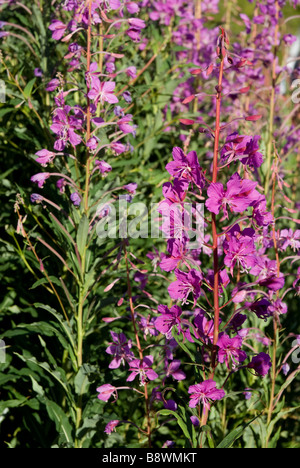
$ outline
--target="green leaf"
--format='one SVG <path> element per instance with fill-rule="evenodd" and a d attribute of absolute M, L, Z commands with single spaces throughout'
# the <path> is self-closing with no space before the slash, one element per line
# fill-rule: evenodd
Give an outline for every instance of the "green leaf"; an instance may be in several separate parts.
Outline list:
<path fill-rule="evenodd" d="M 172 331 L 172 333 L 173 338 L 174 338 L 178 344 L 188 355 L 192 361 L 192 362 L 196 363 L 195 357 L 190 351 L 185 344 L 181 341 L 180 342 L 180 338 L 177 334 L 177 332 L 174 327 Z M 182 336 L 181 334 L 180 336 Z"/>
<path fill-rule="evenodd" d="M 76 376 L 74 382 L 75 387 L 75 391 L 78 395 L 82 395 L 86 393 L 88 389 L 89 385 L 89 382 L 88 377 L 83 367 L 81 367 Z"/>
<path fill-rule="evenodd" d="M 34 84 L 35 84 L 36 80 L 36 78 L 33 78 L 33 79 L 29 81 L 23 91 L 24 97 L 27 99 L 31 96 Z"/>
<path fill-rule="evenodd" d="M 43 396 L 44 394 L 44 390 L 42 386 L 38 384 L 38 383 L 32 376 L 31 374 L 30 377 L 31 378 L 33 391 L 34 391 L 40 395 Z"/>
<path fill-rule="evenodd" d="M 238 438 L 240 438 L 247 427 L 251 425 L 259 416 L 253 418 L 250 422 L 243 425 L 241 425 L 236 428 L 227 435 L 216 448 L 230 448 Z"/>
<path fill-rule="evenodd" d="M 206 432 L 205 433 L 208 439 L 208 443 L 210 448 L 216 448 L 216 445 L 213 437 L 212 434 L 211 428 L 207 425 L 205 425 L 201 427 L 202 432 Z"/>
<path fill-rule="evenodd" d="M 49 282 L 47 278 L 41 278 L 41 279 L 37 281 L 32 285 L 30 289 L 34 289 L 43 284 L 48 284 Z M 53 276 L 49 276 L 49 278 L 52 282 L 53 283 L 60 286 L 61 288 L 61 284 L 60 282 L 57 278 Z"/>
<path fill-rule="evenodd" d="M 157 413 L 165 416 L 170 415 L 174 416 L 177 420 L 178 424 L 182 430 L 182 431 L 186 438 L 190 442 L 193 447 L 197 447 L 196 434 L 195 429 L 190 419 L 190 417 L 188 413 L 184 407 L 180 405 L 178 407 L 178 411 L 174 411 L 166 409 L 161 410 Z"/>
<path fill-rule="evenodd" d="M 87 218 L 85 214 L 84 214 L 81 219 L 79 225 L 76 239 L 78 250 L 81 256 L 83 256 L 86 246 L 88 233 L 89 227 L 89 223 Z"/>
<path fill-rule="evenodd" d="M 55 422 L 57 432 L 60 434 L 59 442 L 62 446 L 62 444 L 68 444 L 68 446 L 73 446 L 73 434 L 72 436 L 73 429 L 66 414 L 64 412 L 61 407 L 54 402 L 50 400 L 45 397 L 41 397 L 41 401 L 45 404 L 46 409 L 51 420 Z"/>

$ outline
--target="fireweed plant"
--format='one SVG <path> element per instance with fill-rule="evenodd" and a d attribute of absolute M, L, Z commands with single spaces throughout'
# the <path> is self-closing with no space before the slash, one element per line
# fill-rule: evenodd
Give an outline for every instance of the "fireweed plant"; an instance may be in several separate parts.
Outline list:
<path fill-rule="evenodd" d="M 55 94 L 50 129 L 53 140 L 53 146 L 36 151 L 36 163 L 45 169 L 31 176 L 31 181 L 39 191 L 31 194 L 31 206 L 37 205 L 37 211 L 29 208 L 41 229 L 40 235 L 27 231 L 25 226 L 27 215 L 24 211 L 28 210 L 23 197 L 19 194 L 14 208 L 19 220 L 17 233 L 22 235 L 36 262 L 34 268 L 27 266 L 38 281 L 32 287 L 43 287 L 56 298 L 60 311 L 41 303 L 36 303 L 35 308 L 47 310 L 56 319 L 59 329 L 53 328 L 65 350 L 62 366 L 51 369 L 48 364 L 19 355 L 21 359 L 38 371 L 45 368 L 61 387 L 63 394 L 63 409 L 42 390 L 38 383 L 40 377 L 33 373 L 32 381 L 60 435 L 57 441 L 59 446 L 82 447 L 95 432 L 91 427 L 98 423 L 91 421 L 86 427 L 87 417 L 84 395 L 90 385 L 89 379 L 96 370 L 84 355 L 84 340 L 92 331 L 91 325 L 97 314 L 96 301 L 93 290 L 110 267 L 118 268 L 121 258 L 129 269 L 129 262 L 125 242 L 115 243 L 94 262 L 91 244 L 97 241 L 97 224 L 110 213 L 110 207 L 119 197 L 126 205 L 133 197 L 138 186 L 134 183 L 116 185 L 116 178 L 108 181 L 107 177 L 113 168 L 104 158 L 107 154 L 111 157 L 132 151 L 129 135 L 134 139 L 137 127 L 134 123 L 131 115 L 124 110 L 132 101 L 131 93 L 127 89 L 127 83 L 136 78 L 136 67 L 117 63 L 123 59 L 126 43 L 139 43 L 146 22 L 138 18 L 139 7 L 136 2 L 121 2 L 117 0 L 78 1 L 67 1 L 58 7 L 49 27 L 53 40 L 58 41 L 65 47 L 66 74 L 59 73 L 47 83 L 46 92 Z M 44 195 L 42 191 L 51 181 L 55 186 L 60 199 L 56 202 Z M 57 261 L 61 272 L 59 279 L 48 273 Z M 97 266 L 106 262 L 101 274 Z M 39 280 L 36 268 L 44 276 Z M 112 285 L 104 289 L 108 293 Z M 119 91 L 115 89 L 119 80 Z"/>
<path fill-rule="evenodd" d="M 231 394 L 232 379 L 248 373 L 254 386 L 239 389 L 247 401 L 261 395 L 252 406 L 257 408 L 245 425 L 237 428 L 220 443 L 218 447 L 229 447 L 257 417 L 265 421 L 266 426 L 261 443 L 264 448 L 273 445 L 277 437 L 273 432 L 276 419 L 273 415 L 286 387 L 275 394 L 275 383 L 279 372 L 289 370 L 285 357 L 281 363 L 277 362 L 276 353 L 281 322 L 288 309 L 283 299 L 290 290 L 284 287 L 288 276 L 296 276 L 282 273 L 279 255 L 280 245 L 288 247 L 284 239 L 289 238 L 297 251 L 299 231 L 276 230 L 275 207 L 275 192 L 278 181 L 278 169 L 279 157 L 274 143 L 274 155 L 271 204 L 270 209 L 262 186 L 255 179 L 258 169 L 263 165 L 264 157 L 260 150 L 260 135 L 242 135 L 223 119 L 224 107 L 223 81 L 227 74 L 240 73 L 252 63 L 239 56 L 231 57 L 229 50 L 229 37 L 222 27 L 217 41 L 216 60 L 209 65 L 209 72 L 216 76 L 214 106 L 216 115 L 214 126 L 205 124 L 201 131 L 207 134 L 213 143 L 213 156 L 209 173 L 201 168 L 196 151 L 188 151 L 188 139 L 183 149 L 177 146 L 173 150 L 173 160 L 165 166 L 172 179 L 163 185 L 163 199 L 157 208 L 162 217 L 162 230 L 168 239 L 166 255 L 153 252 L 148 254 L 164 272 L 174 272 L 175 277 L 168 287 L 169 300 L 167 304 L 160 304 L 150 322 L 153 336 L 159 333 L 156 343 L 143 349 L 136 335 L 136 344 L 140 354 L 137 359 L 132 353 L 132 344 L 123 333 L 117 335 L 112 331 L 112 343 L 105 351 L 114 357 L 109 367 L 114 368 L 127 363 L 128 372 L 127 383 L 137 379 L 144 390 L 147 429 L 138 429 L 148 437 L 148 445 L 151 446 L 151 438 L 158 428 L 153 410 L 155 400 L 163 402 L 164 407 L 156 415 L 173 417 L 178 423 L 188 441 L 188 446 L 203 447 L 206 437 L 210 447 L 215 446 L 209 423 L 210 417 L 217 418 L 213 409 L 218 408 Z M 97 389 L 101 401 L 118 400 L 119 391 L 127 388 L 106 383 Z M 186 388 L 182 384 L 187 376 L 180 366 L 184 363 L 176 355 L 179 347 L 186 355 L 186 359 L 194 370 L 195 383 Z M 181 384 L 182 394 L 177 394 L 171 400 L 166 398 L 165 380 L 171 376 Z M 273 320 L 274 330 L 273 339 L 266 337 L 258 323 Z M 263 116 L 259 114 L 247 114 L 232 120 L 257 123 Z M 123 421 L 116 419 L 107 424 L 106 432 L 111 433 Z M 141 306 L 130 299 L 131 321 L 135 324 L 135 311 Z M 293 382 L 299 371 L 299 367 L 290 374 L 287 385 Z M 190 103 L 198 96 L 194 94 L 185 98 L 184 103 Z M 206 216 L 199 208 L 200 199 L 205 204 Z M 194 125 L 195 121 L 182 118 L 184 125 Z M 271 387 L 265 386 L 264 379 L 271 375 Z M 192 75 L 203 73 L 203 69 L 193 69 Z M 149 404 L 149 387 L 152 382 L 153 389 Z M 248 326 L 253 320 L 258 326 Z M 197 244 L 192 244 L 191 233 Z M 130 388 L 137 392 L 142 391 L 135 387 Z M 260 343 L 264 350 L 259 352 Z M 198 229 L 202 219 L 202 229 Z M 159 346 L 159 354 L 154 350 Z M 159 386 L 160 375 L 163 381 Z"/>
<path fill-rule="evenodd" d="M 296 39 L 285 30 L 288 22 L 282 12 L 287 2 L 273 0 L 254 2 L 252 17 L 230 0 L 221 29 L 216 18 L 222 5 L 217 1 L 169 1 L 69 0 L 57 5 L 48 30 L 65 58 L 46 85 L 47 103 L 54 99 L 49 129 L 36 113 L 49 145 L 36 148 L 36 165 L 42 167 L 30 177 L 34 190 L 28 207 L 25 194 L 18 195 L 14 208 L 18 218 L 17 234 L 23 236 L 27 252 L 19 251 L 23 262 L 36 280 L 31 289 L 43 291 L 52 299 L 34 302 L 34 309 L 43 319 L 2 335 L 5 340 L 26 328 L 31 337 L 37 335 L 47 363 L 26 351 L 14 354 L 27 368 L 14 373 L 29 379 L 36 397 L 17 401 L 34 409 L 44 408 L 56 429 L 54 446 L 65 447 L 119 446 L 144 447 L 231 447 L 242 436 L 246 447 L 255 438 L 259 447 L 276 447 L 283 418 L 294 417 L 297 405 L 286 407 L 285 398 L 299 373 L 299 364 L 291 358 L 299 349 L 299 336 L 285 329 L 289 298 L 299 293 L 300 272 L 297 268 L 300 230 L 288 228 L 286 222 L 298 223 L 291 215 L 297 212 L 297 192 L 290 191 L 285 164 L 298 148 L 299 131 L 295 109 L 284 118 L 277 112 L 287 104 L 281 88 L 289 84 L 291 71 L 285 64 L 286 50 Z M 113 163 L 143 145 L 138 139 L 140 120 L 129 113 L 133 106 L 136 79 L 146 71 L 144 95 L 154 99 L 147 72 L 167 43 L 174 50 L 165 85 L 169 93 L 158 138 L 179 142 L 163 158 L 168 161 L 162 189 L 163 197 L 155 211 L 161 222 L 163 253 L 155 239 L 137 255 L 137 239 L 126 238 L 121 227 L 138 189 L 135 179 L 121 180 Z M 140 71 L 127 58 L 127 44 L 144 58 L 153 38 L 148 31 L 160 27 L 166 38 Z M 13 31 L 19 27 L 1 21 L 1 38 L 19 41 L 32 52 L 38 67 L 36 44 L 27 32 L 21 39 Z M 48 350 L 47 338 L 55 336 L 64 350 L 62 359 L 55 360 L 55 350 Z M 236 40 L 230 43 L 228 31 L 235 20 L 244 28 Z M 0 2 L 31 14 L 40 11 L 17 2 Z M 115 225 L 108 224 L 116 206 L 120 211 Z M 106 224 L 117 236 L 100 237 Z M 294 341 L 288 352 L 281 354 L 286 340 Z M 33 218 L 38 227 L 28 230 L 28 218 Z M 43 70 L 34 68 L 35 80 L 42 78 Z M 11 82 L 20 85 L 4 63 Z M 151 137 L 158 128 L 147 128 Z M 29 108 L 36 112 L 30 96 Z M 23 97 L 28 100 L 29 87 Z M 292 183 L 297 187 L 297 174 Z"/>

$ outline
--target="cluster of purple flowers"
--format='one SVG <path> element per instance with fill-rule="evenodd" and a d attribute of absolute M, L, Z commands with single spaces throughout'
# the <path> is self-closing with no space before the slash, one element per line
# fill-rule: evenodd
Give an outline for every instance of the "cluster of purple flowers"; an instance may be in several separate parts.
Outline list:
<path fill-rule="evenodd" d="M 84 145 L 93 157 L 94 171 L 98 170 L 103 177 L 111 171 L 111 167 L 106 161 L 95 159 L 101 150 L 109 151 L 113 154 L 121 154 L 130 150 L 130 145 L 122 141 L 130 134 L 135 135 L 137 126 L 132 123 L 132 114 L 125 114 L 121 105 L 131 102 L 131 96 L 128 90 L 118 97 L 114 77 L 121 73 L 129 79 L 136 78 L 136 68 L 132 66 L 117 71 L 116 61 L 122 54 L 106 51 L 99 51 L 104 57 L 101 67 L 97 61 L 91 60 L 85 73 L 86 91 L 79 89 L 76 73 L 81 73 L 86 66 L 84 60 L 87 50 L 77 42 L 73 42 L 68 46 L 69 52 L 64 58 L 68 61 L 68 70 L 69 76 L 67 81 L 59 74 L 49 82 L 46 87 L 47 92 L 57 92 L 54 98 L 55 104 L 52 114 L 52 124 L 50 128 L 54 135 L 55 139 L 53 151 L 45 149 L 38 151 L 36 161 L 44 167 L 57 161 L 56 157 L 61 156 L 74 159 L 78 156 L 78 149 Z M 115 30 L 115 35 L 120 34 L 119 30 L 122 24 L 126 24 L 127 30 L 121 32 L 135 42 L 139 42 L 141 32 L 146 26 L 145 22 L 136 17 L 127 17 L 139 12 L 140 8 L 136 2 L 121 2 L 117 0 L 96 0 L 91 2 L 91 11 L 85 1 L 70 1 L 65 1 L 62 7 L 71 17 L 70 22 L 64 22 L 59 19 L 53 19 L 49 27 L 53 39 L 69 43 L 78 31 L 106 23 L 108 28 L 112 22 Z M 66 186 L 70 186 L 71 193 L 70 198 L 75 206 L 80 206 L 82 197 L 77 188 L 75 183 L 73 184 L 63 175 L 57 182 L 57 188 L 64 194 Z M 87 103 L 86 106 L 75 105 L 71 106 L 66 103 L 67 98 L 75 92 L 81 92 Z M 47 178 L 54 174 L 49 172 L 36 174 L 30 179 L 42 189 Z M 107 132 L 108 140 L 104 145 L 96 134 L 101 131 Z M 88 141 L 86 137 L 88 124 L 90 128 Z M 88 113 L 90 122 L 86 122 Z M 104 41 L 107 36 L 103 33 Z"/>

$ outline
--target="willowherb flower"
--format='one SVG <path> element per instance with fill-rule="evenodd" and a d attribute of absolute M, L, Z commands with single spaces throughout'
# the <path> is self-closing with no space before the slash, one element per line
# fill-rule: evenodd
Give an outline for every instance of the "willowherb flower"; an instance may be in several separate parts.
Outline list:
<path fill-rule="evenodd" d="M 264 298 L 251 303 L 247 302 L 246 301 L 245 306 L 255 313 L 258 318 L 265 319 L 271 316 L 271 311 L 269 310 L 269 306 L 271 305 L 270 301 Z"/>
<path fill-rule="evenodd" d="M 159 305 L 157 311 L 162 314 L 160 317 L 156 318 L 155 322 L 155 326 L 158 331 L 166 336 L 166 338 L 170 339 L 172 335 L 172 330 L 174 326 L 176 326 L 179 334 L 182 330 L 181 325 L 182 321 L 181 317 L 182 313 L 182 309 L 176 305 L 172 306 L 170 309 L 166 306 L 162 305 Z"/>
<path fill-rule="evenodd" d="M 282 371 L 285 376 L 287 376 L 288 372 L 289 374 L 290 368 L 289 364 L 285 362 L 282 366 Z"/>
<path fill-rule="evenodd" d="M 210 342 L 212 343 L 213 342 L 214 332 L 214 320 L 208 320 L 205 315 L 205 311 L 204 311 L 200 309 L 196 309 L 195 312 L 197 314 L 194 320 L 195 331 L 196 337 L 198 337 L 202 340 L 207 344 Z"/>
<path fill-rule="evenodd" d="M 255 189 L 257 185 L 257 182 L 250 181 L 249 179 L 242 179 L 237 172 L 229 180 L 227 183 L 227 190 L 224 189 L 223 184 L 217 182 L 210 185 L 207 191 L 208 198 L 205 203 L 208 210 L 216 214 L 219 214 L 222 208 L 225 216 L 228 217 L 227 205 L 231 212 L 237 213 L 241 213 L 245 211 L 259 198 L 260 194 Z"/>
<path fill-rule="evenodd" d="M 43 188 L 44 182 L 45 184 L 46 179 L 50 177 L 50 173 L 46 172 L 42 173 L 39 173 L 32 176 L 30 180 L 35 183 L 37 183 L 39 188 Z"/>
<path fill-rule="evenodd" d="M 293 231 L 290 227 L 290 229 L 284 229 L 280 231 L 278 242 L 278 246 L 281 250 L 285 251 L 288 247 L 290 247 L 295 251 L 300 249 L 300 230 Z"/>
<path fill-rule="evenodd" d="M 180 369 L 179 368 L 181 364 L 181 361 L 176 359 L 174 360 L 168 364 L 166 371 L 166 378 L 172 376 L 174 380 L 180 381 L 186 379 L 186 374 Z"/>
<path fill-rule="evenodd" d="M 190 398 L 189 407 L 194 408 L 201 403 L 206 409 L 210 410 L 210 402 L 222 399 L 225 395 L 225 390 L 216 388 L 216 382 L 211 379 L 209 379 L 197 384 L 193 385 L 189 387 L 188 393 L 191 394 Z"/>
<path fill-rule="evenodd" d="M 270 315 L 273 315 L 274 317 L 278 317 L 287 313 L 288 312 L 288 308 L 286 303 L 285 303 L 279 298 L 274 301 L 272 301 L 268 308 Z"/>
<path fill-rule="evenodd" d="M 205 180 L 202 169 L 199 164 L 197 154 L 194 150 L 185 155 L 182 149 L 178 147 L 174 147 L 172 152 L 173 156 L 173 161 L 168 163 L 166 166 L 166 170 L 174 177 L 180 179 L 184 179 L 196 185 L 202 189 L 205 185 Z"/>
<path fill-rule="evenodd" d="M 225 363 L 228 369 L 230 369 L 230 362 L 234 370 L 238 364 L 243 362 L 247 359 L 247 354 L 241 349 L 243 341 L 241 337 L 237 335 L 231 339 L 226 333 L 222 333 L 219 337 L 217 344 L 218 348 L 218 361 L 221 363 Z"/>
<path fill-rule="evenodd" d="M 117 391 L 116 387 L 115 387 L 110 384 L 104 384 L 96 389 L 96 390 L 99 394 L 97 395 L 98 399 L 99 399 L 103 401 L 108 401 L 112 395 L 113 396 L 116 398 L 117 398 Z"/>
<path fill-rule="evenodd" d="M 62 151 L 68 143 L 75 147 L 81 143 L 82 139 L 74 130 L 82 130 L 82 119 L 77 115 L 70 115 L 71 107 L 69 106 L 65 106 L 64 109 L 56 109 L 54 115 L 52 124 L 50 128 L 57 135 L 57 139 L 54 144 L 54 148 L 58 151 Z"/>
<path fill-rule="evenodd" d="M 130 114 L 128 114 L 126 115 L 117 121 L 117 124 L 119 128 L 123 133 L 128 134 L 132 133 L 133 135 L 135 132 L 135 127 L 129 124 L 132 122 L 132 115 Z"/>
<path fill-rule="evenodd" d="M 92 87 L 87 96 L 97 104 L 99 102 L 103 104 L 105 102 L 112 104 L 118 103 L 119 101 L 116 95 L 114 94 L 116 83 L 111 81 L 104 82 L 100 82 L 100 80 L 95 76 L 92 82 Z"/>
<path fill-rule="evenodd" d="M 78 206 L 80 205 L 82 200 L 80 196 L 77 192 L 75 192 L 70 195 L 70 199 L 74 205 L 74 206 Z"/>
<path fill-rule="evenodd" d="M 52 38 L 55 40 L 59 40 L 64 36 L 66 29 L 67 31 L 68 26 L 66 25 L 61 21 L 55 19 L 55 20 L 52 21 L 49 27 L 49 28 L 52 32 Z"/>
<path fill-rule="evenodd" d="M 153 355 L 147 355 L 142 360 L 138 359 L 133 359 L 129 364 L 129 371 L 131 372 L 129 376 L 126 380 L 129 381 L 133 381 L 138 375 L 140 380 L 140 385 L 146 385 L 147 379 L 151 381 L 158 378 L 158 374 L 152 369 L 153 361 Z"/>
<path fill-rule="evenodd" d="M 121 364 L 125 365 L 125 362 L 130 362 L 134 358 L 134 354 L 131 350 L 132 344 L 132 340 L 127 340 L 126 336 L 122 333 L 119 334 L 112 331 L 110 331 L 113 341 L 106 349 L 106 353 L 113 356 L 113 359 L 109 365 L 109 369 L 114 369 L 119 368 Z"/>
<path fill-rule="evenodd" d="M 255 266 L 250 270 L 250 274 L 256 276 L 257 278 L 256 280 L 259 285 L 264 286 L 273 291 L 277 291 L 283 287 L 285 283 L 284 275 L 280 272 L 278 277 L 277 264 L 276 260 L 271 260 L 265 255 L 263 256 L 257 257 L 257 261 Z"/>
<path fill-rule="evenodd" d="M 176 268 L 174 272 L 177 280 L 169 285 L 168 290 L 169 294 L 172 299 L 181 300 L 183 301 L 183 304 L 187 302 L 187 299 L 190 294 L 192 294 L 194 301 L 195 306 L 197 300 L 201 294 L 201 287 L 203 276 L 201 272 L 197 270 L 192 269 L 188 272 L 184 272 Z"/>
<path fill-rule="evenodd" d="M 230 268 L 231 275 L 233 275 L 233 270 L 236 264 L 241 268 L 241 271 L 247 271 L 255 266 L 257 262 L 256 257 L 256 247 L 254 241 L 254 237 L 255 231 L 251 229 L 245 229 L 244 231 L 240 232 L 239 226 L 235 226 L 226 234 L 226 239 L 223 244 L 224 251 L 225 255 L 224 262 L 225 265 Z"/>
<path fill-rule="evenodd" d="M 55 78 L 56 79 L 53 79 L 48 83 L 46 87 L 46 91 L 51 92 L 51 91 L 55 91 L 60 85 L 61 83 L 59 79 Z"/>
<path fill-rule="evenodd" d="M 270 356 L 267 354 L 262 352 L 252 358 L 251 362 L 249 363 L 247 367 L 254 370 L 256 374 L 261 376 L 263 377 L 267 375 L 272 365 Z"/>
<path fill-rule="evenodd" d="M 56 155 L 56 153 L 54 152 L 48 151 L 47 149 L 43 149 L 39 151 L 35 154 L 39 157 L 35 159 L 37 160 L 35 161 L 37 162 L 43 166 L 46 167 L 47 165 L 48 164 L 52 162 Z"/>
<path fill-rule="evenodd" d="M 178 265 L 188 259 L 188 251 L 186 247 L 186 243 L 185 239 L 169 239 L 167 242 L 167 249 L 170 255 L 171 256 L 164 256 L 159 265 L 161 269 L 169 272 L 180 266 Z"/>
<path fill-rule="evenodd" d="M 104 432 L 107 434 L 111 434 L 114 430 L 115 432 L 116 425 L 117 427 L 120 422 L 119 420 L 111 420 L 106 426 Z"/>
<path fill-rule="evenodd" d="M 108 163 L 103 160 L 95 160 L 95 166 L 100 172 L 103 175 L 111 171 L 112 169 L 112 168 Z"/>

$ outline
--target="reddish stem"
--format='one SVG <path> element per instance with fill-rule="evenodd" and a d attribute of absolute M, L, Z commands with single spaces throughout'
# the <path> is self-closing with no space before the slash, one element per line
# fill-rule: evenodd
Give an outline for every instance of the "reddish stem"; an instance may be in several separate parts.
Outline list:
<path fill-rule="evenodd" d="M 214 335 L 213 342 L 214 348 L 212 354 L 212 368 L 216 368 L 216 344 L 218 340 L 219 332 L 219 318 L 220 314 L 219 295 L 219 275 L 218 252 L 218 238 L 217 229 L 216 216 L 213 212 L 212 217 L 213 252 L 214 280 L 214 291 L 213 295 L 214 299 Z M 218 175 L 218 161 L 219 151 L 220 129 L 221 104 L 222 100 L 222 87 L 224 67 L 224 57 L 222 56 L 221 60 L 217 90 L 216 116 L 215 135 L 214 150 L 212 183 L 216 183 Z"/>
<path fill-rule="evenodd" d="M 127 280 L 127 286 L 129 301 L 131 316 L 132 321 L 135 335 L 136 343 L 138 349 L 139 355 L 141 362 L 143 359 L 143 350 L 141 346 L 138 334 L 135 317 L 135 313 L 132 296 L 132 290 L 130 281 L 129 268 L 129 263 L 127 249 L 124 240 L 123 247 L 126 266 Z M 145 402 L 146 406 L 147 424 L 148 445 L 151 449 L 151 422 L 150 417 L 149 398 L 148 394 L 147 383 L 146 383 L 144 388 Z"/>

